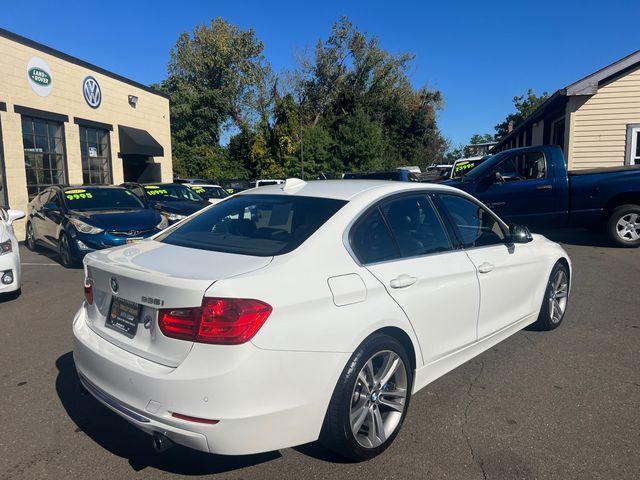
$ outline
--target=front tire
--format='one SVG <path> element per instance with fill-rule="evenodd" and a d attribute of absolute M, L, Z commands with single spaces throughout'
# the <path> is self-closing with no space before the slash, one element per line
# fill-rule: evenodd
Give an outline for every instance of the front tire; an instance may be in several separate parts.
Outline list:
<path fill-rule="evenodd" d="M 29 250 L 33 251 L 37 251 L 38 247 L 36 242 L 32 224 L 29 221 L 26 226 L 26 245 Z"/>
<path fill-rule="evenodd" d="M 66 268 L 70 269 L 76 267 L 77 263 L 73 258 L 70 247 L 69 238 L 64 232 L 60 237 L 59 244 L 59 256 L 61 265 Z"/>
<path fill-rule="evenodd" d="M 616 245 L 626 247 L 640 247 L 640 205 L 627 204 L 618 207 L 614 209 L 607 224 L 607 230 L 609 237 Z"/>
<path fill-rule="evenodd" d="M 325 447 L 351 460 L 362 461 L 375 457 L 388 448 L 398 434 L 407 413 L 413 382 L 413 371 L 404 347 L 395 338 L 380 334 L 374 334 L 363 342 L 354 353 L 345 367 L 333 393 L 326 415 L 320 440 Z"/>
<path fill-rule="evenodd" d="M 564 317 L 568 303 L 569 289 L 569 272 L 567 267 L 564 263 L 558 262 L 553 268 L 548 281 L 544 299 L 539 314 L 538 318 L 533 325 L 534 329 L 550 331 L 558 327 L 561 323 Z"/>

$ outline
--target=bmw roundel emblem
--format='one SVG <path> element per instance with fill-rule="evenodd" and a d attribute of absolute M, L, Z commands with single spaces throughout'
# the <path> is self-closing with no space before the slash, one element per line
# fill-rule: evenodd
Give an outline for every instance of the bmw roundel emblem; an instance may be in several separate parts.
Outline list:
<path fill-rule="evenodd" d="M 95 109 L 99 107 L 101 103 L 101 89 L 96 79 L 91 76 L 87 76 L 84 80 L 82 85 L 83 93 L 85 100 L 89 106 Z"/>
<path fill-rule="evenodd" d="M 117 293 L 119 289 L 119 285 L 117 280 L 115 277 L 111 277 L 110 280 L 110 286 L 113 293 Z"/>

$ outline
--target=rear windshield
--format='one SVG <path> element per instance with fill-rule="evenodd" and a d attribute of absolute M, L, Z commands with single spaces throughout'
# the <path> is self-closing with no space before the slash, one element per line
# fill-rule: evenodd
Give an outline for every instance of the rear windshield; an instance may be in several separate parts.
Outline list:
<path fill-rule="evenodd" d="M 69 209 L 76 210 L 126 210 L 146 208 L 145 204 L 133 193 L 123 188 L 76 188 L 74 189 L 68 189 L 63 192 L 64 202 Z"/>
<path fill-rule="evenodd" d="M 254 195 L 249 194 L 232 197 L 193 217 L 175 229 L 170 230 L 156 238 L 163 243 L 192 248 L 255 256 L 272 256 L 288 253 L 299 246 L 343 206 L 347 202 L 339 200 L 309 197 L 276 195 Z"/>
<path fill-rule="evenodd" d="M 206 200 L 212 199 L 219 199 L 228 197 L 229 193 L 221 187 L 197 186 L 192 186 L 191 189 L 200 196 Z"/>
<path fill-rule="evenodd" d="M 204 200 L 190 188 L 179 184 L 165 184 L 163 185 L 145 185 L 144 187 L 147 197 L 151 200 L 157 200 L 165 202 L 168 201 L 192 201 L 196 202 Z"/>

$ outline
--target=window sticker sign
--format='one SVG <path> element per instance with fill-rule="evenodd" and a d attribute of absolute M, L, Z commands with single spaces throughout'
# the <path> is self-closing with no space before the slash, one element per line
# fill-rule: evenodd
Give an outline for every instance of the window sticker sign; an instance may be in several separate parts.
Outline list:
<path fill-rule="evenodd" d="M 38 95 L 42 97 L 48 96 L 52 92 L 53 79 L 48 64 L 42 59 L 38 57 L 32 57 L 27 64 L 27 79 L 33 91 Z"/>
<path fill-rule="evenodd" d="M 98 155 L 97 148 L 95 147 L 88 147 L 88 153 L 89 157 L 97 157 Z"/>

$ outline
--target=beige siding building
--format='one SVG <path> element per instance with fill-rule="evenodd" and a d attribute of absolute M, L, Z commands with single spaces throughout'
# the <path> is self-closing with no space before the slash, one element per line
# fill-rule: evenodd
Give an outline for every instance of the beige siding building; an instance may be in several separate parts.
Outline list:
<path fill-rule="evenodd" d="M 172 181 L 169 102 L 166 97 L 148 87 L 0 28 L 0 205 L 26 210 L 28 202 L 42 189 L 55 184 L 118 184 L 124 181 Z M 23 224 L 16 225 L 19 235 L 23 234 Z"/>
<path fill-rule="evenodd" d="M 613 167 L 625 165 L 640 165 L 640 50 L 556 92 L 529 117 L 496 145 L 494 152 L 517 147 L 544 144 L 554 144 L 562 147 L 570 170 L 575 170 L 598 167 Z"/>

